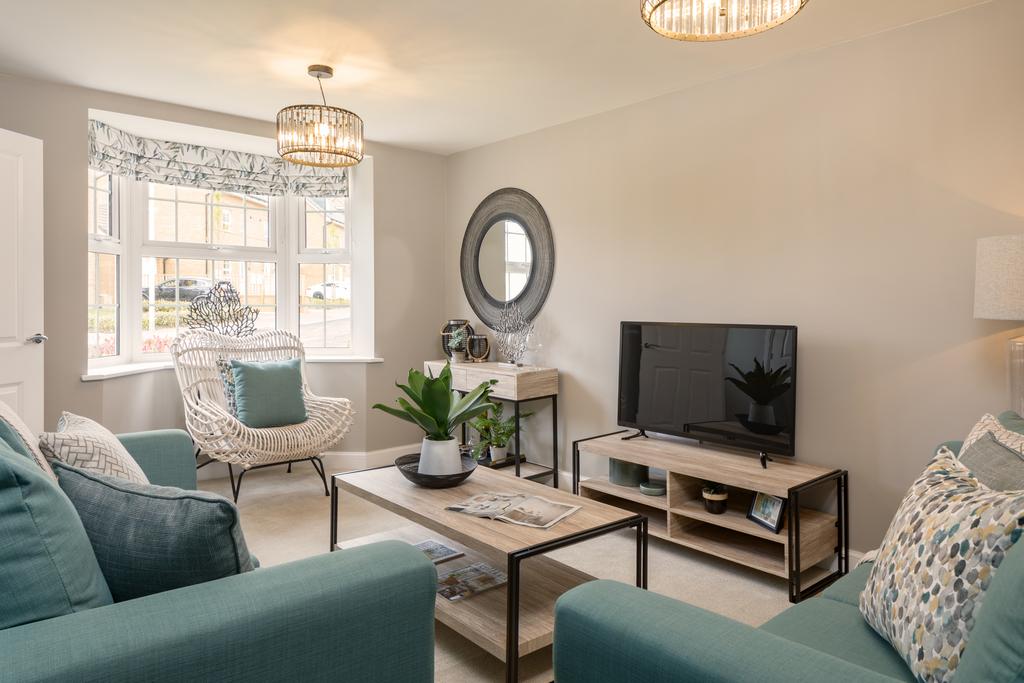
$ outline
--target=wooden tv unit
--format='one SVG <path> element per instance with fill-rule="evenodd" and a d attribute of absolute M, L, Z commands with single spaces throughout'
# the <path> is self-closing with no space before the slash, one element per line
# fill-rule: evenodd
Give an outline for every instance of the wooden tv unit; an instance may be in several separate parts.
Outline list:
<path fill-rule="evenodd" d="M 647 515 L 649 519 L 649 535 L 788 579 L 790 602 L 799 602 L 849 572 L 848 477 L 847 470 L 830 469 L 789 459 L 776 459 L 763 468 L 757 457 L 663 438 L 623 439 L 624 431 L 573 442 L 572 460 L 573 493 Z M 666 495 L 647 496 L 638 489 L 610 483 L 607 476 L 580 479 L 580 460 L 583 455 L 609 458 L 666 470 Z M 752 496 L 757 491 L 786 499 L 785 521 L 778 534 L 746 518 Z M 801 496 L 811 489 L 829 484 L 836 486 L 837 514 L 829 513 L 801 506 Z M 706 512 L 701 493 L 705 480 L 725 484 L 729 490 L 729 508 L 723 515 Z M 836 568 L 817 566 L 836 557 Z"/>

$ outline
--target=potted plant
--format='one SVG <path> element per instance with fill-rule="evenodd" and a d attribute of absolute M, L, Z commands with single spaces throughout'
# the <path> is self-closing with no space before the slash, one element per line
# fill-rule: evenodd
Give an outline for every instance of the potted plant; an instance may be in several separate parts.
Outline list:
<path fill-rule="evenodd" d="M 458 327 L 449 334 L 447 346 L 450 352 L 451 362 L 456 363 L 465 362 L 467 353 L 468 338 L 468 334 L 465 327 Z"/>
<path fill-rule="evenodd" d="M 515 417 L 503 419 L 503 404 L 499 402 L 492 402 L 489 410 L 475 419 L 470 426 L 476 430 L 480 437 L 479 442 L 475 444 L 472 451 L 473 457 L 479 460 L 484 458 L 485 452 L 489 452 L 492 463 L 503 462 L 507 457 L 507 451 L 509 442 L 515 432 Z M 529 416 L 533 413 L 525 413 L 520 416 L 521 420 Z"/>
<path fill-rule="evenodd" d="M 791 372 L 787 365 L 782 366 L 771 372 L 767 371 L 760 361 L 755 356 L 753 370 L 745 372 L 731 362 L 730 365 L 742 379 L 727 376 L 726 381 L 730 382 L 751 399 L 747 418 L 749 422 L 765 425 L 775 425 L 775 418 L 773 402 L 787 391 L 791 386 L 790 382 Z"/>
<path fill-rule="evenodd" d="M 722 514 L 726 512 L 728 505 L 728 492 L 727 487 L 723 484 L 712 482 L 706 482 L 702 490 L 705 508 L 709 513 L 716 514 Z"/>
<path fill-rule="evenodd" d="M 458 443 L 453 433 L 458 426 L 487 412 L 491 406 L 489 399 L 491 387 L 497 380 L 490 380 L 483 383 L 463 396 L 451 389 L 452 378 L 450 366 L 447 362 L 437 378 L 427 376 L 414 368 L 409 371 L 408 384 L 395 383 L 406 396 L 397 398 L 398 408 L 378 403 L 372 407 L 419 426 L 424 432 L 418 469 L 420 474 L 437 475 L 455 474 L 462 470 L 461 458 Z"/>

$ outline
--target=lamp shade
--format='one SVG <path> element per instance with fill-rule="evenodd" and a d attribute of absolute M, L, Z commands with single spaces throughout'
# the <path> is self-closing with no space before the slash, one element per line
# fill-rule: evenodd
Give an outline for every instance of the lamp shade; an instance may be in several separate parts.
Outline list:
<path fill-rule="evenodd" d="M 981 238 L 977 240 L 974 317 L 982 319 L 1024 321 L 1024 234 Z"/>

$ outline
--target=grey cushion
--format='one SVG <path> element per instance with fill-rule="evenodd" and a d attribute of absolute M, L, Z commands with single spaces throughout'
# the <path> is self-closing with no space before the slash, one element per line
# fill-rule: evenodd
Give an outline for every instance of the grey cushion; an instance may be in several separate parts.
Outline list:
<path fill-rule="evenodd" d="M 959 455 L 959 459 L 981 483 L 992 489 L 1000 491 L 1014 491 L 1024 489 L 1024 455 L 1000 442 L 992 433 L 988 432 L 965 449 Z"/>
<path fill-rule="evenodd" d="M 77 509 L 114 600 L 121 601 L 216 579 L 253 570 L 258 564 L 248 551 L 240 525 L 238 510 L 230 501 L 216 494 L 143 484 L 79 469 L 56 461 L 54 465 L 61 486 Z"/>
<path fill-rule="evenodd" d="M 38 621 L 111 604 L 111 596 L 83 526 L 72 504 L 52 479 L 23 454 L 17 453 L 3 443 L 0 447 L 0 629 Z"/>

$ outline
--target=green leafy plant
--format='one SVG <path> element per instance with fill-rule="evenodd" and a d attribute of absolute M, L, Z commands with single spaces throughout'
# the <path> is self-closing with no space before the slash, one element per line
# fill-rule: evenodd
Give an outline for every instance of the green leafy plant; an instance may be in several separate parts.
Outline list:
<path fill-rule="evenodd" d="M 489 401 L 491 387 L 498 380 L 488 380 L 463 396 L 451 388 L 452 378 L 450 366 L 447 362 L 444 368 L 436 379 L 414 369 L 409 370 L 408 384 L 395 384 L 407 396 L 397 398 L 398 408 L 378 403 L 373 408 L 419 426 L 430 441 L 449 441 L 458 426 L 486 413 L 492 405 Z"/>
<path fill-rule="evenodd" d="M 503 419 L 503 404 L 499 402 L 490 402 L 489 410 L 478 417 L 469 425 L 480 434 L 480 440 L 472 449 L 473 458 L 481 459 L 490 445 L 498 448 L 502 448 L 507 446 L 515 431 L 515 417 Z M 532 415 L 531 411 L 520 415 L 520 421 Z"/>
<path fill-rule="evenodd" d="M 742 379 L 731 377 L 725 378 L 750 398 L 758 405 L 767 406 L 786 392 L 790 387 L 791 370 L 786 366 L 782 366 L 769 373 L 755 356 L 753 370 L 745 372 L 731 362 L 730 365 Z"/>
<path fill-rule="evenodd" d="M 463 351 L 467 340 L 467 336 L 465 327 L 460 327 L 451 332 L 449 337 L 448 346 L 449 350 L 455 352 Z"/>

